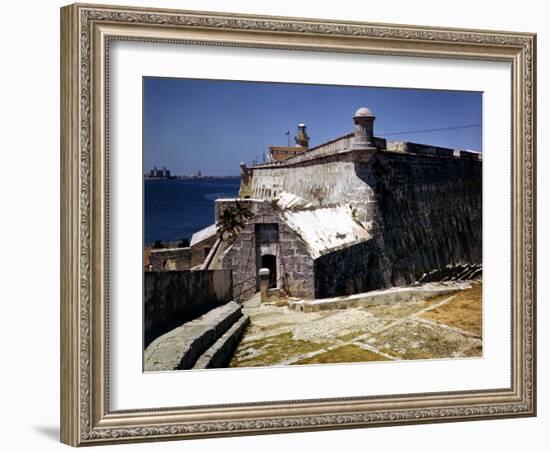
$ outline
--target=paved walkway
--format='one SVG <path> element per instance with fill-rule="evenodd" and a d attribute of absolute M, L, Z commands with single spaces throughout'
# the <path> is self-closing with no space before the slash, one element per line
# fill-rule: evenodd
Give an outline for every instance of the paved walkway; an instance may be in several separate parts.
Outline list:
<path fill-rule="evenodd" d="M 251 322 L 230 363 L 230 367 L 357 362 L 466 357 L 482 357 L 482 333 L 481 298 L 482 286 L 480 282 L 473 282 L 471 288 L 441 295 L 428 300 L 398 302 L 391 305 L 365 306 L 333 311 L 303 312 L 289 309 L 284 301 L 262 305 L 257 295 L 244 304 L 244 309 L 250 316 Z"/>

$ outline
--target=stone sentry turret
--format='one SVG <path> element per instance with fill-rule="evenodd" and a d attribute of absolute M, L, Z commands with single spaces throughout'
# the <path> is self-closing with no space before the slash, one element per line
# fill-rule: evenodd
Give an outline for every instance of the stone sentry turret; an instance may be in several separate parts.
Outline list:
<path fill-rule="evenodd" d="M 373 131 L 373 124 L 376 116 L 367 107 L 362 107 L 358 109 L 353 117 L 354 125 L 355 125 L 354 130 L 353 149 L 356 150 L 375 150 Z"/>

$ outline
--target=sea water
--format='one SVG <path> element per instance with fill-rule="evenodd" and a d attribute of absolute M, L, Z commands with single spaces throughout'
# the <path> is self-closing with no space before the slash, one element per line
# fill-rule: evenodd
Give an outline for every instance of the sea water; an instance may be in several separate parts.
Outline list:
<path fill-rule="evenodd" d="M 152 244 L 155 240 L 168 241 L 178 241 L 185 238 L 191 239 L 192 234 L 199 230 L 215 223 L 215 211 L 214 206 L 216 198 L 237 198 L 240 184 L 240 177 L 230 178 L 179 179 L 161 180 L 144 180 L 144 245 Z"/>

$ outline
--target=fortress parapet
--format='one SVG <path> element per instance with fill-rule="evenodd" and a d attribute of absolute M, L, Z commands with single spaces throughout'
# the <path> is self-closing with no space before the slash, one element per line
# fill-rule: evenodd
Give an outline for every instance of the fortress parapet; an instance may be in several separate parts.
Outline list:
<path fill-rule="evenodd" d="M 388 142 L 386 146 L 386 151 L 398 153 L 406 153 L 418 155 L 422 155 L 469 159 L 470 160 L 481 160 L 482 156 L 481 153 L 470 151 L 454 149 L 443 147 L 417 143 L 402 141 L 395 141 L 391 142 Z"/>
<path fill-rule="evenodd" d="M 322 201 L 333 203 L 348 201 L 352 198 L 359 204 L 365 203 L 357 197 L 364 195 L 364 183 L 360 182 L 354 187 L 354 181 L 359 168 L 372 164 L 373 160 L 380 162 L 390 159 L 394 161 L 402 160 L 402 167 L 413 165 L 418 166 L 434 164 L 433 158 L 481 162 L 482 157 L 480 153 L 425 144 L 402 141 L 388 142 L 385 138 L 374 136 L 374 127 L 375 115 L 369 108 L 361 107 L 353 115 L 354 131 L 345 135 L 311 148 L 301 146 L 289 147 L 269 147 L 272 155 L 269 162 L 251 166 L 241 165 L 241 177 L 240 198 L 250 198 L 271 199 L 284 191 L 293 193 L 311 201 L 321 196 L 320 192 L 324 193 Z M 300 132 L 309 139 L 303 125 Z M 420 159 L 413 163 L 412 159 Z M 285 154 L 279 155 L 279 150 Z"/>
<path fill-rule="evenodd" d="M 315 163 L 331 162 L 337 160 L 348 160 L 352 159 L 365 161 L 369 159 L 375 151 L 412 154 L 422 156 L 433 156 L 453 158 L 458 158 L 481 161 L 482 155 L 476 152 L 405 141 L 388 141 L 384 138 L 374 135 L 374 125 L 375 115 L 371 110 L 365 107 L 360 107 L 353 116 L 354 131 L 308 149 L 309 137 L 305 132 L 305 125 L 300 123 L 295 141 L 301 145 L 291 146 L 270 146 L 269 161 L 253 165 L 243 180 L 246 184 L 254 171 L 268 168 L 281 167 L 293 167 Z M 358 152 L 365 149 L 364 153 Z"/>

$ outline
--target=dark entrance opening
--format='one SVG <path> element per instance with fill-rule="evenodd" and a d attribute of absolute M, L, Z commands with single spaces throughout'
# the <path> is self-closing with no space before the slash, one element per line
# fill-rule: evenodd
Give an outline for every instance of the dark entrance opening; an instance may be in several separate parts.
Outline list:
<path fill-rule="evenodd" d="M 274 255 L 267 254 L 261 256 L 261 268 L 265 268 L 269 269 L 270 273 L 269 288 L 273 288 L 277 287 L 277 271 L 276 256 Z"/>

